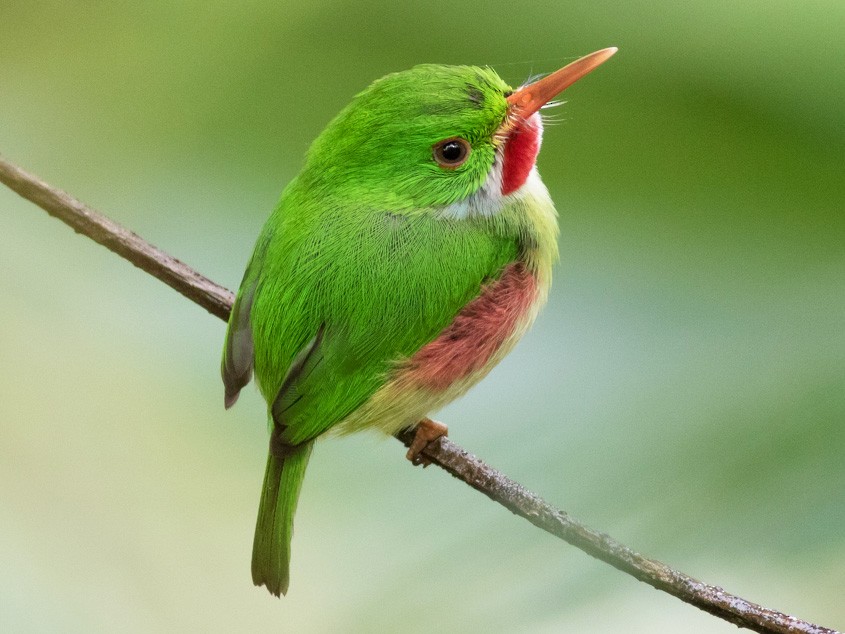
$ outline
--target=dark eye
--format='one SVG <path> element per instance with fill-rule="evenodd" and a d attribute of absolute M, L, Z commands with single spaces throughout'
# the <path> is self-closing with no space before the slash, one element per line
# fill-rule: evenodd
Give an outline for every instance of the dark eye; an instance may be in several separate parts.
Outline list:
<path fill-rule="evenodd" d="M 470 155 L 471 147 L 468 141 L 461 138 L 451 138 L 438 142 L 433 147 L 433 156 L 438 165 L 443 168 L 450 169 L 455 169 L 464 163 Z"/>

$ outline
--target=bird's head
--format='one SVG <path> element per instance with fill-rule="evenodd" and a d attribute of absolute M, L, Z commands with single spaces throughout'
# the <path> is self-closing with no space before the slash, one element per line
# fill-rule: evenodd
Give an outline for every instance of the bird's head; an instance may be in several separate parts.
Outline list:
<path fill-rule="evenodd" d="M 518 195 L 534 168 L 543 130 L 539 110 L 560 92 L 616 53 L 615 47 L 593 53 L 533 83 L 512 90 L 492 69 L 467 66 L 422 65 L 381 78 L 359 94 L 330 124 L 311 146 L 305 171 L 323 193 L 346 197 L 377 208 L 397 210 L 428 209 L 451 211 L 460 215 L 492 213 L 507 196 Z"/>

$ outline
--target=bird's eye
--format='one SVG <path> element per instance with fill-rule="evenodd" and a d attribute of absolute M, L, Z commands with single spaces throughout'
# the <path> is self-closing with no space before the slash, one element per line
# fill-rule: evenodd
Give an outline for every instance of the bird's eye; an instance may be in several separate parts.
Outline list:
<path fill-rule="evenodd" d="M 443 140 L 437 143 L 433 147 L 433 155 L 434 159 L 440 167 L 448 169 L 455 169 L 464 163 L 468 159 L 471 149 L 470 143 L 463 139 L 456 137 Z"/>

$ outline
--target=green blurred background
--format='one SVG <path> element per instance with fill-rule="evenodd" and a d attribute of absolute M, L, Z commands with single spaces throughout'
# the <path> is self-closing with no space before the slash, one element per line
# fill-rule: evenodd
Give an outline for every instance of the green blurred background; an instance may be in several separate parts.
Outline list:
<path fill-rule="evenodd" d="M 568 91 L 559 124 L 548 127 L 539 167 L 560 211 L 562 259 L 549 305 L 519 348 L 469 395 L 440 414 L 453 438 L 547 499 L 642 552 L 755 601 L 834 627 L 845 628 L 845 205 L 845 4 L 840 0 L 721 2 L 427 2 L 416 5 L 378 2 L 0 2 L 0 153 L 101 210 L 231 289 L 236 287 L 260 227 L 311 141 L 341 107 L 373 78 L 423 62 L 490 64 L 513 85 L 606 45 L 620 46 L 617 57 Z M 734 632 L 735 628 L 645 586 L 537 530 L 436 469 L 411 469 L 397 442 L 366 435 L 321 443 L 311 463 L 297 518 L 291 593 L 280 602 L 250 584 L 249 557 L 267 441 L 262 400 L 251 388 L 231 412 L 223 412 L 218 366 L 224 324 L 8 191 L 0 193 L 0 631 L 241 631 Z"/>

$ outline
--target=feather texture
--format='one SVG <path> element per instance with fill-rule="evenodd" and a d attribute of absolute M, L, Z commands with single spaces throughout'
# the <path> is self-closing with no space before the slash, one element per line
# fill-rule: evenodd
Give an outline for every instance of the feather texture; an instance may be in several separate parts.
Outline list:
<path fill-rule="evenodd" d="M 253 579 L 277 594 L 287 590 L 292 518 L 313 440 L 327 431 L 348 432 L 372 427 L 392 433 L 410 425 L 461 394 L 482 377 L 509 351 L 533 320 L 548 291 L 556 248 L 557 225 L 554 208 L 533 164 L 522 160 L 518 183 L 503 193 L 502 170 L 507 174 L 508 88 L 490 69 L 426 65 L 381 79 L 356 97 L 314 142 L 301 173 L 289 184 L 263 230 L 239 292 L 228 330 L 222 368 L 228 406 L 254 371 L 274 430 L 254 544 Z M 431 157 L 436 142 L 459 135 L 473 147 L 465 163 L 454 169 L 443 169 Z M 541 129 L 538 122 L 534 149 L 538 148 Z"/>

